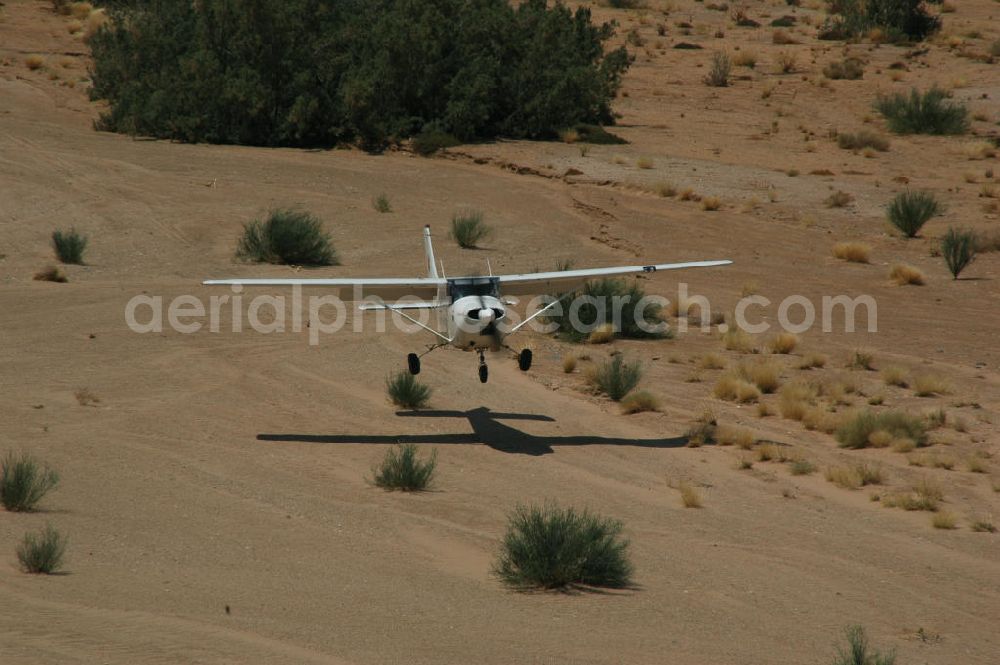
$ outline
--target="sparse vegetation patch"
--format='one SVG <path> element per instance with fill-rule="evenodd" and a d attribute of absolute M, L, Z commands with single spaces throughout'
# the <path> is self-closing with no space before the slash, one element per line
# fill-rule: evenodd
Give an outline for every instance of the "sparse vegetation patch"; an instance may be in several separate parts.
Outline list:
<path fill-rule="evenodd" d="M 264 220 L 254 220 L 246 224 L 237 248 L 237 258 L 250 261 L 277 264 L 309 266 L 326 266 L 339 264 L 329 236 L 324 230 L 320 220 L 306 211 L 290 208 L 278 208 L 270 212 Z"/>

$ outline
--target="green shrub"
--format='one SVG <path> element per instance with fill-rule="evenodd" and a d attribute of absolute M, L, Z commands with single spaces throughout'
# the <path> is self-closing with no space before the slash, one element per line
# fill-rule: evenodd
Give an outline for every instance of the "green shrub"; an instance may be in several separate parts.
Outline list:
<path fill-rule="evenodd" d="M 321 222 L 308 212 L 287 208 L 280 208 L 270 212 L 264 221 L 254 220 L 244 226 L 244 231 L 237 248 L 237 257 L 246 260 L 279 264 L 314 266 L 338 265 L 339 261 Z"/>
<path fill-rule="evenodd" d="M 887 151 L 889 147 L 889 141 L 885 138 L 869 130 L 862 130 L 856 133 L 841 133 L 837 135 L 837 142 L 839 147 L 843 149 L 856 150 L 861 150 L 867 148 L 871 148 L 883 152 Z"/>
<path fill-rule="evenodd" d="M 926 223 L 933 217 L 943 212 L 943 207 L 932 193 L 925 191 L 903 191 L 896 196 L 887 208 L 887 217 L 891 224 L 909 238 L 915 237 Z"/>
<path fill-rule="evenodd" d="M 452 135 L 442 131 L 431 128 L 425 129 L 420 133 L 413 137 L 411 144 L 412 149 L 418 154 L 426 157 L 434 154 L 440 150 L 460 145 L 460 141 Z"/>
<path fill-rule="evenodd" d="M 56 472 L 38 463 L 34 458 L 27 454 L 16 454 L 10 451 L 0 463 L 0 503 L 9 511 L 20 512 L 31 511 L 47 492 L 58 486 L 59 478 Z"/>
<path fill-rule="evenodd" d="M 969 231 L 960 231 L 950 227 L 941 240 L 941 253 L 954 279 L 958 278 L 959 274 L 975 259 L 976 251 L 976 235 Z"/>
<path fill-rule="evenodd" d="M 392 211 L 391 203 L 388 197 L 385 193 L 381 193 L 372 198 L 372 205 L 375 210 L 380 213 L 388 213 Z"/>
<path fill-rule="evenodd" d="M 619 521 L 600 517 L 586 511 L 578 512 L 571 508 L 563 509 L 553 505 L 540 506 L 519 506 L 510 515 L 507 529 L 494 568 L 494 574 L 505 584 L 518 589 L 533 588 L 559 588 L 575 585 L 620 588 L 630 585 L 633 569 L 628 556 L 629 542 L 621 537 L 623 526 Z"/>
<path fill-rule="evenodd" d="M 451 235 L 460 247 L 468 249 L 476 248 L 479 242 L 490 236 L 493 229 L 484 222 L 482 212 L 475 210 L 469 210 L 453 215 L 451 223 Z"/>
<path fill-rule="evenodd" d="M 897 411 L 876 412 L 866 409 L 845 419 L 834 435 L 841 447 L 856 449 L 868 447 L 872 433 L 880 431 L 888 433 L 893 439 L 910 439 L 919 447 L 927 444 L 926 426 L 922 419 Z"/>
<path fill-rule="evenodd" d="M 113 131 L 195 142 L 324 147 L 349 142 L 374 150 L 423 133 L 435 132 L 465 141 L 494 137 L 547 138 L 576 123 L 614 123 L 611 104 L 630 59 L 625 49 L 603 50 L 614 33 L 613 24 L 593 24 L 590 10 L 537 0 L 514 3 L 503 0 L 382 0 L 284 0 L 280 2 L 233 3 L 229 0 L 160 0 L 114 11 L 115 20 L 89 40 L 93 58 L 92 96 L 109 102 L 98 127 Z"/>
<path fill-rule="evenodd" d="M 83 265 L 83 256 L 88 240 L 86 236 L 80 234 L 75 229 L 71 229 L 67 232 L 57 230 L 53 232 L 51 237 L 53 249 L 59 261 L 65 264 L 70 264 Z"/>
<path fill-rule="evenodd" d="M 432 393 L 432 389 L 418 381 L 414 376 L 404 369 L 386 378 L 386 389 L 389 397 L 393 404 L 405 408 L 420 408 L 426 405 Z"/>
<path fill-rule="evenodd" d="M 919 134 L 948 135 L 963 134 L 969 129 L 968 110 L 964 104 L 951 102 L 947 99 L 948 93 L 938 87 L 933 87 L 922 94 L 913 88 L 908 95 L 900 93 L 878 97 L 875 103 L 876 110 L 884 116 L 891 131 L 900 134 Z"/>
<path fill-rule="evenodd" d="M 589 378 L 598 391 L 605 394 L 614 401 L 619 401 L 637 386 L 642 376 L 642 370 L 640 362 L 626 363 L 620 355 L 616 355 L 612 359 L 595 368 L 592 374 Z"/>
<path fill-rule="evenodd" d="M 868 641 L 863 628 L 859 625 L 853 625 L 845 629 L 845 634 L 847 641 L 847 648 L 838 647 L 834 665 L 893 665 L 895 661 L 895 653 L 891 651 L 883 654 L 876 650 L 869 647 Z"/>
<path fill-rule="evenodd" d="M 824 76 L 830 79 L 837 80 L 857 80 L 863 78 L 864 69 L 862 61 L 857 58 L 849 58 L 839 61 L 833 61 L 824 66 L 823 71 Z"/>
<path fill-rule="evenodd" d="M 729 81 L 731 70 L 731 61 L 728 55 L 722 52 L 716 52 L 713 56 L 712 65 L 710 71 L 703 79 L 706 85 L 714 87 L 728 87 Z"/>
<path fill-rule="evenodd" d="M 60 571 L 67 541 L 51 525 L 47 525 L 39 534 L 27 533 L 16 549 L 17 557 L 22 567 L 26 572 L 36 574 L 50 574 Z"/>
<path fill-rule="evenodd" d="M 415 491 L 421 491 L 428 488 L 433 479 L 436 467 L 436 450 L 432 452 L 429 458 L 425 462 L 417 457 L 418 450 L 416 444 L 401 444 L 388 450 L 384 457 L 374 470 L 374 483 L 379 487 L 390 490 Z"/>
<path fill-rule="evenodd" d="M 646 295 L 635 281 L 630 282 L 623 279 L 604 279 L 587 282 L 582 290 L 562 296 L 562 306 L 558 313 L 545 319 L 554 324 L 559 336 L 574 342 L 579 342 L 587 338 L 592 331 L 609 324 L 614 327 L 617 335 L 622 338 L 637 339 L 671 337 L 671 331 L 666 328 L 660 318 L 661 307 L 653 303 L 642 303 L 645 308 L 637 313 L 637 307 Z M 616 302 L 620 304 L 620 321 L 615 321 Z"/>
<path fill-rule="evenodd" d="M 928 12 L 924 0 L 829 0 L 831 14 L 837 14 L 828 19 L 820 28 L 819 38 L 837 40 L 866 36 L 872 29 L 879 28 L 890 41 L 920 41 L 940 29 L 941 20 Z"/>

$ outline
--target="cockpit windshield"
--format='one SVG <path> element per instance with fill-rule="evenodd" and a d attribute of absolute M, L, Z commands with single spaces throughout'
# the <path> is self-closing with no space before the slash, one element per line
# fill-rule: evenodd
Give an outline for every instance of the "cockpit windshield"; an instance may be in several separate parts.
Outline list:
<path fill-rule="evenodd" d="M 474 278 L 461 278 L 448 280 L 448 288 L 449 294 L 453 300 L 468 296 L 486 296 L 499 297 L 499 279 L 494 277 L 476 277 Z"/>

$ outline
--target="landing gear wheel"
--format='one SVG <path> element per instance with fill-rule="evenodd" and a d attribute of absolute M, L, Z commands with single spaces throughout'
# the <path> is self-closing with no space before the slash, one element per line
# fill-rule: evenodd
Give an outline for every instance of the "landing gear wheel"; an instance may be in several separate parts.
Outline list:
<path fill-rule="evenodd" d="M 414 353 L 410 353 L 407 357 L 408 370 L 411 375 L 418 375 L 420 372 L 421 365 L 419 356 Z"/>
<path fill-rule="evenodd" d="M 485 384 L 488 380 L 488 366 L 485 364 L 481 364 L 478 369 L 480 382 Z"/>
<path fill-rule="evenodd" d="M 518 366 L 521 371 L 528 371 L 531 367 L 533 356 L 531 349 L 523 349 L 518 356 Z"/>

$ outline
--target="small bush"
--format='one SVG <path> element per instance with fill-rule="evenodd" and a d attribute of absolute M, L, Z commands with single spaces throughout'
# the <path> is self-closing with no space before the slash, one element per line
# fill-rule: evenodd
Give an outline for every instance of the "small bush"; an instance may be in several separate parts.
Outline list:
<path fill-rule="evenodd" d="M 492 228 L 483 222 L 483 213 L 475 209 L 454 214 L 451 223 L 451 235 L 460 247 L 467 249 L 476 248 L 479 243 L 491 235 Z"/>
<path fill-rule="evenodd" d="M 798 365 L 798 368 L 803 370 L 818 369 L 825 367 L 828 360 L 827 356 L 817 353 L 811 353 L 804 356 Z"/>
<path fill-rule="evenodd" d="M 871 247 L 865 243 L 857 242 L 842 242 L 835 244 L 833 251 L 833 255 L 837 258 L 845 261 L 859 263 L 869 263 L 870 259 Z"/>
<path fill-rule="evenodd" d="M 816 471 L 816 467 L 811 461 L 801 459 L 791 461 L 789 468 L 792 475 L 808 475 L 813 473 Z"/>
<path fill-rule="evenodd" d="M 947 93 L 939 88 L 933 87 L 922 94 L 913 88 L 908 96 L 900 93 L 887 96 L 879 96 L 875 103 L 876 110 L 884 116 L 891 131 L 900 134 L 920 134 L 947 135 L 964 134 L 969 128 L 968 111 L 964 104 L 949 102 Z"/>
<path fill-rule="evenodd" d="M 373 471 L 375 485 L 388 490 L 418 491 L 427 490 L 433 479 L 436 467 L 436 450 L 432 452 L 429 458 L 425 461 L 418 458 L 418 450 L 416 444 L 401 444 L 388 450 L 383 458 Z"/>
<path fill-rule="evenodd" d="M 827 78 L 835 80 L 857 80 L 863 78 L 864 70 L 862 61 L 856 58 L 847 58 L 841 61 L 833 61 L 827 64 L 823 69 L 823 73 Z"/>
<path fill-rule="evenodd" d="M 613 331 L 619 337 L 629 339 L 660 338 L 669 336 L 671 332 L 662 325 L 659 306 L 642 302 L 646 295 L 637 282 L 620 279 L 604 279 L 587 282 L 581 290 L 566 296 L 563 303 L 572 303 L 576 298 L 580 298 L 575 321 L 571 314 L 571 307 L 567 305 L 557 314 L 546 319 L 554 324 L 560 336 L 574 342 L 581 342 L 602 326 L 618 324 L 619 328 Z M 616 299 L 620 305 L 620 321 L 613 321 Z M 635 306 L 640 303 L 647 306 L 639 312 Z"/>
<path fill-rule="evenodd" d="M 824 201 L 826 206 L 832 208 L 843 208 L 849 205 L 855 198 L 850 194 L 841 190 L 837 190 L 829 195 Z"/>
<path fill-rule="evenodd" d="M 591 382 L 598 391 L 605 394 L 614 401 L 618 402 L 637 386 L 642 376 L 642 371 L 640 362 L 626 363 L 620 355 L 615 355 L 613 359 L 604 363 L 593 371 L 589 378 Z"/>
<path fill-rule="evenodd" d="M 265 220 L 254 220 L 246 224 L 238 245 L 236 255 L 238 259 L 276 264 L 311 266 L 326 266 L 339 264 L 328 234 L 324 230 L 320 220 L 307 212 L 289 208 L 280 208 L 271 211 Z"/>
<path fill-rule="evenodd" d="M 33 274 L 33 279 L 36 281 L 44 281 L 60 283 L 67 283 L 68 279 L 64 272 L 59 268 L 55 266 L 49 266 Z"/>
<path fill-rule="evenodd" d="M 976 254 L 976 237 L 971 231 L 960 231 L 950 227 L 941 240 L 940 249 L 949 271 L 956 280 L 966 267 L 974 261 Z"/>
<path fill-rule="evenodd" d="M 932 193 L 925 191 L 906 191 L 898 193 L 886 210 L 889 222 L 908 238 L 915 238 L 927 221 L 943 212 L 943 207 Z"/>
<path fill-rule="evenodd" d="M 863 628 L 859 625 L 853 625 L 845 629 L 845 633 L 848 644 L 846 648 L 838 647 L 836 656 L 833 665 L 895 665 L 895 653 L 891 651 L 883 653 L 869 647 L 868 641 Z"/>
<path fill-rule="evenodd" d="M 0 501 L 6 510 L 14 512 L 33 511 L 36 505 L 47 493 L 58 485 L 59 478 L 57 473 L 45 466 L 40 465 L 34 458 L 27 454 L 16 454 L 10 451 L 0 463 Z"/>
<path fill-rule="evenodd" d="M 633 568 L 628 555 L 629 542 L 621 536 L 623 525 L 619 521 L 600 517 L 587 511 L 578 512 L 571 508 L 563 509 L 553 505 L 540 506 L 518 506 L 510 516 L 507 529 L 492 571 L 504 584 L 518 589 L 535 588 L 553 589 L 576 585 L 619 588 L 630 585 Z"/>
<path fill-rule="evenodd" d="M 825 476 L 828 481 L 846 489 L 858 489 L 864 486 L 882 484 L 884 479 L 880 468 L 863 463 L 846 466 L 829 467 L 825 472 Z"/>
<path fill-rule="evenodd" d="M 895 439 L 905 438 L 916 442 L 918 446 L 927 444 L 926 425 L 921 419 L 898 411 L 886 411 L 877 413 L 866 409 L 851 416 L 837 429 L 835 436 L 841 447 L 856 449 L 869 447 L 872 433 L 879 430 L 887 432 Z"/>
<path fill-rule="evenodd" d="M 850 355 L 847 363 L 847 367 L 857 370 L 873 371 L 875 369 L 874 364 L 874 354 L 869 351 L 861 349 L 855 349 Z"/>
<path fill-rule="evenodd" d="M 386 378 L 386 391 L 393 404 L 405 408 L 420 408 L 426 405 L 432 393 L 432 389 L 418 381 L 414 376 L 404 369 Z"/>
<path fill-rule="evenodd" d="M 461 143 L 456 137 L 451 134 L 441 131 L 433 129 L 427 129 L 413 137 L 411 142 L 411 146 L 414 152 L 422 156 L 427 157 L 432 155 L 443 149 L 457 146 Z"/>
<path fill-rule="evenodd" d="M 718 425 L 717 420 L 714 414 L 711 410 L 705 410 L 701 416 L 696 419 L 685 435 L 688 447 L 698 447 L 715 443 L 717 439 Z"/>
<path fill-rule="evenodd" d="M 380 213 L 388 213 L 392 211 L 391 203 L 388 197 L 385 193 L 381 193 L 372 198 L 372 205 L 375 210 Z"/>
<path fill-rule="evenodd" d="M 88 241 L 87 237 L 79 233 L 75 229 L 71 229 L 67 232 L 57 230 L 53 232 L 51 237 L 53 249 L 59 261 L 65 264 L 83 265 L 83 255 Z"/>
<path fill-rule="evenodd" d="M 861 130 L 855 133 L 837 133 L 837 140 L 838 146 L 843 149 L 856 151 L 871 148 L 881 152 L 888 151 L 890 143 L 887 139 L 872 131 L 868 130 Z"/>
<path fill-rule="evenodd" d="M 30 71 L 41 69 L 45 65 L 46 61 L 43 56 L 37 54 L 33 54 L 25 57 L 25 64 Z"/>
<path fill-rule="evenodd" d="M 925 276 L 920 270 L 912 266 L 904 264 L 894 264 L 890 270 L 889 276 L 896 284 L 901 286 L 908 285 L 921 285 L 925 284 Z"/>
<path fill-rule="evenodd" d="M 621 401 L 623 414 L 632 414 L 644 412 L 652 412 L 659 411 L 660 407 L 660 400 L 652 394 L 646 391 L 639 391 L 627 396 Z"/>
<path fill-rule="evenodd" d="M 701 201 L 701 206 L 702 210 L 707 211 L 717 211 L 721 207 L 722 203 L 719 198 L 710 196 L 705 196 Z"/>
<path fill-rule="evenodd" d="M 729 85 L 729 80 L 731 72 L 731 61 L 728 55 L 722 52 L 716 52 L 713 56 L 712 65 L 710 70 L 703 80 L 706 85 L 714 87 L 725 87 Z"/>
<path fill-rule="evenodd" d="M 61 568 L 66 546 L 66 541 L 52 525 L 48 525 L 37 534 L 27 532 L 16 550 L 16 555 L 24 571 L 33 574 L 52 574 L 58 572 Z"/>
<path fill-rule="evenodd" d="M 997 532 L 997 527 L 991 522 L 987 520 L 974 520 L 970 526 L 971 530 L 975 532 L 984 532 L 993 533 Z"/>
<path fill-rule="evenodd" d="M 778 66 L 781 73 L 787 74 L 795 72 L 797 67 L 797 59 L 794 53 L 786 51 L 781 51 L 776 57 Z"/>

